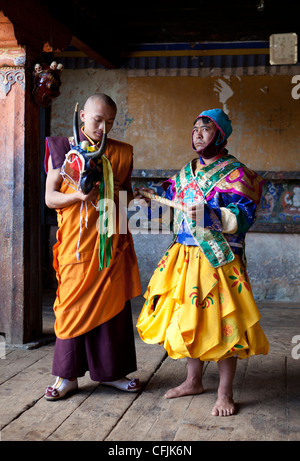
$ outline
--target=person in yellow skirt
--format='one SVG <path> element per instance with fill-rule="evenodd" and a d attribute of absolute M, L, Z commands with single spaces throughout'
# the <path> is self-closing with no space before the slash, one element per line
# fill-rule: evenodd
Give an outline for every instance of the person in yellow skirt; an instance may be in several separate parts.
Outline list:
<path fill-rule="evenodd" d="M 187 378 L 183 383 L 167 392 L 165 398 L 173 398 L 203 392 L 202 375 L 204 361 L 217 361 L 220 379 L 217 399 L 211 415 L 225 416 L 234 414 L 236 410 L 233 398 L 233 383 L 237 360 L 260 354 L 267 354 L 269 349 L 268 341 L 259 323 L 260 315 L 255 302 L 246 270 L 245 249 L 245 235 L 255 220 L 257 207 L 260 201 L 263 181 L 261 177 L 249 169 L 226 150 L 227 140 L 232 131 L 231 121 L 221 109 L 212 109 L 201 112 L 194 122 L 192 133 L 192 146 L 199 156 L 188 163 L 173 177 L 164 183 L 165 197 L 183 205 L 185 209 L 174 208 L 173 226 L 174 240 L 161 259 L 150 280 L 145 296 L 145 303 L 138 319 L 137 328 L 142 341 L 151 344 L 158 343 L 164 346 L 169 356 L 174 359 L 187 358 Z"/>

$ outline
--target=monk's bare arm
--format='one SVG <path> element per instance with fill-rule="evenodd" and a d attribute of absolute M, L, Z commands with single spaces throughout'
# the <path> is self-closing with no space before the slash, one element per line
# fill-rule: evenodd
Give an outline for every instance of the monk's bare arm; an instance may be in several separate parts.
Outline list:
<path fill-rule="evenodd" d="M 74 204 L 80 201 L 96 201 L 99 193 L 99 188 L 95 187 L 86 195 L 79 191 L 74 191 L 74 193 L 69 194 L 65 194 L 60 192 L 60 186 L 63 179 L 60 173 L 60 168 L 54 169 L 53 170 L 52 165 L 51 158 L 49 158 L 48 165 L 48 172 L 46 181 L 45 194 L 45 201 L 46 205 L 50 208 L 57 209 L 63 208 Z"/>

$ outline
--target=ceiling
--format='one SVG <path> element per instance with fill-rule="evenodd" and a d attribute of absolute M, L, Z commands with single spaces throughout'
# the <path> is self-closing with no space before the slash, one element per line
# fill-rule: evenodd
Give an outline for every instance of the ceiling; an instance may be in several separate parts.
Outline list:
<path fill-rule="evenodd" d="M 137 45 L 141 43 L 169 43 L 215 41 L 231 41 L 268 40 L 271 33 L 288 32 L 297 32 L 299 28 L 299 22 L 295 9 L 295 1 L 287 0 L 280 2 L 273 0 L 234 0 L 220 1 L 216 0 L 175 2 L 166 1 L 154 2 L 119 2 L 117 6 L 115 2 L 88 0 L 42 0 L 53 16 L 71 29 L 73 35 L 116 66 L 120 64 L 122 52 L 132 45 Z"/>
<path fill-rule="evenodd" d="M 36 27 L 42 29 L 39 34 L 49 37 L 49 42 L 55 42 L 55 33 L 46 31 L 49 20 L 46 12 L 73 37 L 72 43 L 77 47 L 84 46 L 90 55 L 95 54 L 113 67 L 119 67 L 122 63 L 122 54 L 129 49 L 145 43 L 179 43 L 245 41 L 261 40 L 268 41 L 271 33 L 290 32 L 299 32 L 299 21 L 295 8 L 295 1 L 287 0 L 283 2 L 275 0 L 205 0 L 178 2 L 170 1 L 150 2 L 121 2 L 116 3 L 109 0 L 104 2 L 92 0 L 31 0 L 26 2 L 32 7 L 20 10 L 17 6 L 18 2 L 10 3 L 0 0 L 4 5 L 3 10 L 7 12 L 15 26 L 20 25 L 17 33 L 21 36 L 24 29 L 24 23 L 28 24 L 33 15 L 33 9 L 39 7 L 39 17 L 36 17 Z"/>

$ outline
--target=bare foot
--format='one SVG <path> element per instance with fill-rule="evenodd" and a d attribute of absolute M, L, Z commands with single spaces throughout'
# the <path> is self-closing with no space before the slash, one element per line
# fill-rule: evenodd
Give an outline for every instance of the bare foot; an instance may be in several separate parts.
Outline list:
<path fill-rule="evenodd" d="M 220 395 L 222 396 L 218 397 L 216 402 L 213 408 L 212 413 L 213 416 L 229 416 L 234 414 L 235 412 L 235 405 L 232 397 L 227 395 Z"/>
<path fill-rule="evenodd" d="M 201 383 L 193 383 L 189 381 L 185 381 L 180 385 L 172 389 L 171 389 L 165 394 L 165 398 L 169 399 L 173 398 L 182 397 L 180 396 L 199 394 L 203 393 L 204 389 Z"/>

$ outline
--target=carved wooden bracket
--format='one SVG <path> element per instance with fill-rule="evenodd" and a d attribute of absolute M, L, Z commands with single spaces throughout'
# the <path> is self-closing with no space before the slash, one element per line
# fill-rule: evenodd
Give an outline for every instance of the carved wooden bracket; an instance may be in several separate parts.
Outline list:
<path fill-rule="evenodd" d="M 6 96 L 11 89 L 11 88 L 14 83 L 18 83 L 21 87 L 23 91 L 25 88 L 25 73 L 24 68 L 19 67 L 13 68 L 7 68 L 3 67 L 1 68 L 0 69 L 0 89 L 5 95 Z"/>

